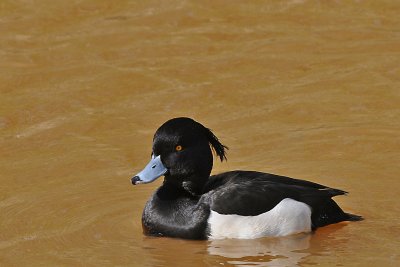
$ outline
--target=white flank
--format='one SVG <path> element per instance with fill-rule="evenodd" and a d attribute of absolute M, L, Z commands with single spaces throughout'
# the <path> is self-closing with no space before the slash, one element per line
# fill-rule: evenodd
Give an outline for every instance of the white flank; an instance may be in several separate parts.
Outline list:
<path fill-rule="evenodd" d="M 208 237 L 211 239 L 236 238 L 245 239 L 252 239 L 267 236 L 284 236 L 297 233 L 311 231 L 311 209 L 307 204 L 288 198 L 284 199 L 270 211 L 255 216 L 223 215 L 212 210 L 208 220 L 210 236 Z"/>

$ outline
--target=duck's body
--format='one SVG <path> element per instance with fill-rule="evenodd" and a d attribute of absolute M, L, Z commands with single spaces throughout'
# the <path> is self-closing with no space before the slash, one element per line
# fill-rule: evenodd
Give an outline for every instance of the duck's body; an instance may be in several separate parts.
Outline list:
<path fill-rule="evenodd" d="M 331 188 L 311 182 L 265 173 L 250 171 L 233 171 L 211 176 L 212 160 L 211 146 L 222 160 L 226 159 L 225 154 L 226 147 L 222 145 L 211 131 L 200 124 L 188 118 L 176 118 L 167 122 L 158 129 L 154 138 L 152 160 L 144 170 L 132 179 L 133 184 L 150 182 L 163 175 L 165 179 L 163 184 L 153 195 L 147 203 L 142 218 L 144 233 L 150 235 L 176 237 L 189 239 L 254 238 L 265 236 L 282 236 L 302 232 L 308 232 L 319 227 L 338 222 L 360 220 L 360 216 L 345 213 L 331 198 L 337 195 L 344 195 L 345 191 Z"/>

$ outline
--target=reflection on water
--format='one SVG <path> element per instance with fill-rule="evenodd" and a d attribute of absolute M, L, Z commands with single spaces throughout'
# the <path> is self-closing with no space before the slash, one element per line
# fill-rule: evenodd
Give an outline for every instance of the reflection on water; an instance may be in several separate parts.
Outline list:
<path fill-rule="evenodd" d="M 275 238 L 263 238 L 252 240 L 240 240 L 236 239 L 214 240 L 208 242 L 207 249 L 208 254 L 216 257 L 212 257 L 207 261 L 211 267 L 214 264 L 242 266 L 270 266 L 275 267 L 312 265 L 319 264 L 311 256 L 318 255 L 322 257 L 332 256 L 332 251 L 344 251 L 351 250 L 351 245 L 349 248 L 349 237 L 341 236 L 338 237 L 338 231 L 345 229 L 348 224 L 345 222 L 321 228 L 315 232 Z M 339 259 L 333 259 L 333 262 L 337 261 Z"/>
<path fill-rule="evenodd" d="M 225 258 L 227 263 L 242 266 L 272 266 L 276 267 L 291 266 L 297 266 L 309 253 L 301 251 L 308 249 L 310 245 L 311 234 L 300 234 L 291 236 L 276 238 L 265 238 L 253 240 L 212 240 L 208 246 L 207 250 L 210 255 L 217 255 Z"/>
<path fill-rule="evenodd" d="M 152 266 L 168 266 L 173 262 L 178 266 L 189 266 L 192 264 L 212 266 L 226 265 L 247 266 L 296 266 L 302 262 L 311 253 L 307 250 L 310 246 L 310 241 L 312 238 L 312 234 L 299 234 L 299 235 L 277 238 L 264 238 L 252 240 L 228 239 L 224 240 L 200 241 L 194 241 L 166 238 L 162 238 L 144 237 L 142 240 L 141 257 L 145 257 L 149 260 L 148 264 Z"/>

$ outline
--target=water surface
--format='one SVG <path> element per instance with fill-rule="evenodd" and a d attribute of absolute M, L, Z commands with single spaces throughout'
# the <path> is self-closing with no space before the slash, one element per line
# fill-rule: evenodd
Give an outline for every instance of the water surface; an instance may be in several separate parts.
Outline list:
<path fill-rule="evenodd" d="M 398 203 L 400 148 L 400 4 L 396 1 L 261 1 L 246 3 L 219 1 L 129 1 L 1 1 L 0 9 L 0 266 L 313 266 L 399 266 L 400 207 Z M 162 122 L 176 116 L 190 116 L 211 128 L 224 144 L 230 147 L 227 164 L 215 162 L 214 173 L 236 169 L 258 170 L 304 179 L 349 191 L 350 195 L 335 198 L 346 211 L 366 216 L 364 222 L 339 224 L 322 228 L 315 233 L 274 239 L 205 241 L 190 241 L 142 236 L 140 217 L 145 202 L 162 181 L 132 188 L 129 178 L 146 164 L 150 155 L 152 134 Z"/>

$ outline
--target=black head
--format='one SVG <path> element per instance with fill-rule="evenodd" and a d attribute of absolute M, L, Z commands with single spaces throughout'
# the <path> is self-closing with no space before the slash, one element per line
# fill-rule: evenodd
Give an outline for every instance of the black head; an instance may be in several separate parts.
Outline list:
<path fill-rule="evenodd" d="M 153 139 L 153 157 L 160 157 L 162 163 L 167 169 L 165 176 L 165 182 L 178 186 L 193 194 L 199 194 L 207 180 L 211 172 L 213 164 L 213 156 L 212 149 L 221 161 L 226 160 L 226 151 L 227 147 L 220 143 L 217 137 L 207 128 L 192 119 L 183 117 L 172 119 L 164 123 L 156 132 Z"/>

